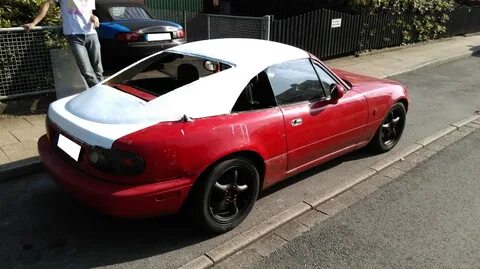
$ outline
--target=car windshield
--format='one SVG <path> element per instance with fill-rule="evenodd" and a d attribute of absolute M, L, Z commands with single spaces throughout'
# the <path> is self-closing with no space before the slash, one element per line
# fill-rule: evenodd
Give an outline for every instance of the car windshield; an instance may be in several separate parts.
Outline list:
<path fill-rule="evenodd" d="M 108 9 L 109 13 L 113 20 L 120 20 L 139 19 L 152 19 L 149 15 L 144 9 L 140 7 L 126 6 L 114 6 L 116 7 L 111 7 Z"/>
<path fill-rule="evenodd" d="M 227 64 L 205 58 L 190 56 L 174 53 L 164 52 L 139 63 L 117 75 L 105 83 L 107 85 L 123 91 L 128 92 L 140 97 L 138 92 L 144 93 L 155 97 L 160 96 L 183 86 L 191 83 L 199 79 L 230 68 Z"/>

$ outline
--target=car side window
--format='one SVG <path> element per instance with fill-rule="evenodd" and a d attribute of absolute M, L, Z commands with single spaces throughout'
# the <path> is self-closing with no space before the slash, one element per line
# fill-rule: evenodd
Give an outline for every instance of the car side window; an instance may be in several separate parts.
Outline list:
<path fill-rule="evenodd" d="M 322 68 L 317 64 L 315 63 L 313 64 L 319 78 L 324 89 L 327 94 L 330 94 L 330 87 L 332 84 L 336 84 L 336 81 Z"/>
<path fill-rule="evenodd" d="M 300 59 L 302 60 L 297 60 L 274 65 L 267 69 L 267 74 L 278 104 L 281 105 L 290 104 L 305 101 L 310 101 L 320 99 L 326 97 L 325 93 L 312 64 L 309 59 Z"/>
<path fill-rule="evenodd" d="M 251 79 L 237 100 L 237 101 L 232 110 L 232 112 L 248 111 L 269 108 L 277 106 L 273 92 L 269 81 L 267 76 L 265 72 L 261 72 L 261 73 Z"/>

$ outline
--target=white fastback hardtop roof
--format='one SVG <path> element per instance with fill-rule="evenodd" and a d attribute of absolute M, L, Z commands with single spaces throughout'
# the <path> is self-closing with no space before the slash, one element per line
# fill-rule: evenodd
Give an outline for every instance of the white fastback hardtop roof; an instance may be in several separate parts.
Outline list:
<path fill-rule="evenodd" d="M 108 148 L 119 138 L 161 122 L 178 121 L 185 115 L 190 118 L 201 118 L 229 114 L 239 96 L 245 87 L 253 77 L 270 66 L 278 63 L 311 57 L 306 52 L 291 46 L 274 42 L 252 39 L 215 39 L 188 43 L 166 50 L 170 52 L 201 57 L 226 63 L 232 66 L 230 69 L 208 76 L 158 97 L 148 102 L 142 100 L 129 94 L 110 87 L 101 83 L 76 96 L 68 97 L 55 102 L 50 107 L 48 114 L 50 119 L 69 133 L 92 145 L 98 145 Z M 111 77 L 131 68 L 130 66 Z"/>

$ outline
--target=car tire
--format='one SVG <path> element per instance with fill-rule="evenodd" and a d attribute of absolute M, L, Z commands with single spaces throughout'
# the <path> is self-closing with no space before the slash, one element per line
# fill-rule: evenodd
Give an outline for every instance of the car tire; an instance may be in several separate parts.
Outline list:
<path fill-rule="evenodd" d="M 384 153 L 390 151 L 398 142 L 402 136 L 406 121 L 406 110 L 404 105 L 401 102 L 397 103 L 390 109 L 381 123 L 374 136 L 370 142 L 368 146 L 372 151 L 379 153 Z"/>
<path fill-rule="evenodd" d="M 194 189 L 187 210 L 188 216 L 198 225 L 205 230 L 214 233 L 224 233 L 238 226 L 247 216 L 253 207 L 258 195 L 260 184 L 260 179 L 258 171 L 254 164 L 248 159 L 242 157 L 238 157 L 223 161 L 214 166 L 198 184 Z"/>

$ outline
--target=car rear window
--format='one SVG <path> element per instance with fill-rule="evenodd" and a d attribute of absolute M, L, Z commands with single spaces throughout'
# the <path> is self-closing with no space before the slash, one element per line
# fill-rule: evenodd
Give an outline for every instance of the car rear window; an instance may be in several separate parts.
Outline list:
<path fill-rule="evenodd" d="M 230 68 L 231 67 L 227 64 L 200 57 L 190 56 L 174 53 L 164 52 L 137 64 L 115 76 L 105 83 L 107 85 L 129 93 L 146 100 L 150 100 L 154 98 L 145 97 L 145 94 L 136 94 L 139 92 L 146 93 L 151 96 L 155 97 L 160 96 L 183 86 L 191 83 L 199 79 Z"/>
<path fill-rule="evenodd" d="M 149 19 L 151 18 L 147 12 L 142 8 L 141 7 L 125 6 L 114 6 L 116 7 L 111 7 L 108 9 L 109 13 L 113 20 L 120 20 L 139 19 Z"/>

